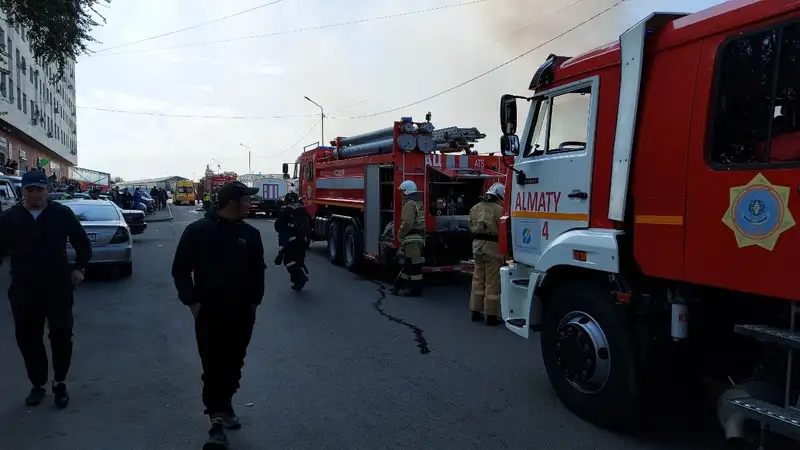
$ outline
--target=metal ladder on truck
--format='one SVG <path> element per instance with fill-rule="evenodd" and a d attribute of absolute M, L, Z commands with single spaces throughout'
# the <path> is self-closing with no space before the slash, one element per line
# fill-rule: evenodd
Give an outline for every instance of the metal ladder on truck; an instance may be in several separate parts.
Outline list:
<path fill-rule="evenodd" d="M 765 343 L 781 346 L 788 350 L 786 376 L 783 406 L 777 405 L 750 397 L 729 399 L 728 402 L 739 412 L 747 418 L 761 423 L 761 444 L 759 450 L 765 450 L 765 441 L 767 432 L 774 432 L 790 438 L 800 439 L 800 395 L 794 396 L 792 392 L 792 383 L 794 351 L 800 350 L 800 331 L 797 331 L 797 317 L 800 312 L 800 305 L 793 301 L 790 307 L 790 326 L 788 330 L 762 325 L 735 325 L 734 332 L 738 334 L 756 339 Z"/>

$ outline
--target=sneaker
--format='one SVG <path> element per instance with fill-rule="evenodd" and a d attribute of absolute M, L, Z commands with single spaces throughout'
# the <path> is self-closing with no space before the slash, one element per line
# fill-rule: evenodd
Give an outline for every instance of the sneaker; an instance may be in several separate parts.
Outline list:
<path fill-rule="evenodd" d="M 223 418 L 218 417 L 211 420 L 212 427 L 209 431 L 209 436 L 206 442 L 203 446 L 203 450 L 227 450 L 230 448 L 230 444 L 224 430 Z"/>
<path fill-rule="evenodd" d="M 29 395 L 25 398 L 25 404 L 28 406 L 34 406 L 38 405 L 43 401 L 46 396 L 46 389 L 43 387 L 33 387 L 30 391 Z"/>
<path fill-rule="evenodd" d="M 61 382 L 59 383 L 54 383 L 52 388 L 55 398 L 55 404 L 58 408 L 62 409 L 67 407 L 69 403 L 70 398 L 65 383 Z"/>
<path fill-rule="evenodd" d="M 478 311 L 471 311 L 471 321 L 474 322 L 479 322 L 484 320 L 484 317 L 482 313 Z"/>
<path fill-rule="evenodd" d="M 241 424 L 240 420 L 236 414 L 232 411 L 222 417 L 222 423 L 225 429 L 235 430 L 241 428 Z"/>

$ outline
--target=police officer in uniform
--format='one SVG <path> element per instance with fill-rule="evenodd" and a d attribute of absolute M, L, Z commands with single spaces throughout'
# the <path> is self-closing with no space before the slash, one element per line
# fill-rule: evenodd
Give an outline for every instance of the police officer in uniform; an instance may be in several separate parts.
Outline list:
<path fill-rule="evenodd" d="M 398 295 L 406 288 L 408 296 L 422 296 L 422 269 L 424 262 L 424 240 L 425 218 L 424 206 L 416 185 L 412 180 L 404 180 L 397 189 L 403 191 L 404 203 L 401 215 L 401 224 L 398 231 L 398 239 L 400 243 L 400 249 L 398 255 L 404 263 L 394 284 L 389 290 L 394 295 Z"/>
<path fill-rule="evenodd" d="M 486 325 L 492 326 L 501 323 L 500 317 L 500 294 L 499 271 L 504 261 L 498 245 L 498 223 L 503 213 L 503 202 L 505 191 L 504 185 L 500 183 L 495 183 L 489 189 L 480 202 L 472 207 L 469 214 L 469 224 L 473 239 L 472 248 L 475 263 L 471 288 L 470 307 L 472 314 L 472 321 L 480 321 L 485 318 Z"/>
<path fill-rule="evenodd" d="M 277 266 L 282 263 L 289 272 L 292 289 L 300 291 L 308 280 L 308 271 L 304 263 L 308 240 L 310 236 L 311 220 L 306 208 L 302 205 L 298 196 L 295 192 L 288 192 L 284 198 L 284 204 L 274 224 L 274 228 L 278 235 L 280 249 L 274 262 Z"/>
<path fill-rule="evenodd" d="M 265 289 L 265 268 L 262 239 L 258 230 L 243 221 L 249 210 L 249 197 L 259 191 L 236 181 L 224 183 L 218 192 L 218 208 L 210 211 L 202 218 L 188 225 L 181 236 L 173 261 L 172 274 L 180 301 L 189 307 L 195 320 L 195 333 L 203 371 L 202 399 L 211 422 L 208 440 L 203 450 L 224 450 L 230 447 L 224 429 L 238 429 L 241 425 L 232 407 L 232 398 L 238 389 L 247 349 L 251 339 L 257 307 L 261 302 Z"/>

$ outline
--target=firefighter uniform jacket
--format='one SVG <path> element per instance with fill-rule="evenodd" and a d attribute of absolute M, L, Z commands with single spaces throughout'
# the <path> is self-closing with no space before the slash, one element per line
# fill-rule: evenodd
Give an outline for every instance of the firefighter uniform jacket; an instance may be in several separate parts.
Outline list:
<path fill-rule="evenodd" d="M 498 258 L 502 257 L 498 243 L 498 223 L 503 213 L 503 207 L 497 201 L 488 201 L 484 200 L 476 204 L 470 209 L 469 218 L 469 224 L 470 230 L 473 236 L 473 242 L 472 247 L 474 255 L 485 255 Z"/>
<path fill-rule="evenodd" d="M 425 220 L 424 207 L 421 201 L 415 200 L 408 200 L 404 205 L 402 210 L 401 217 L 402 222 L 398 231 L 398 239 L 401 245 L 413 243 L 418 243 L 424 246 L 424 239 L 423 234 L 425 227 Z"/>

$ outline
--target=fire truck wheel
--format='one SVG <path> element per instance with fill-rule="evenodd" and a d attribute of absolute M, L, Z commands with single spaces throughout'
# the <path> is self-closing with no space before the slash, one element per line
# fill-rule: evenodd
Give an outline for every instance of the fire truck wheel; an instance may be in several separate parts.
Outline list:
<path fill-rule="evenodd" d="M 327 233 L 328 239 L 328 252 L 329 260 L 336 265 L 341 265 L 343 261 L 341 239 L 342 236 L 340 223 L 335 222 L 331 222 Z"/>
<path fill-rule="evenodd" d="M 355 225 L 351 224 L 346 227 L 343 237 L 343 248 L 344 264 L 347 269 L 352 272 L 357 272 L 362 261 L 363 251 L 362 247 L 363 243 L 360 232 Z"/>
<path fill-rule="evenodd" d="M 548 377 L 559 398 L 572 412 L 597 425 L 612 428 L 623 428 L 632 424 L 637 415 L 639 403 L 637 395 L 633 347 L 624 318 L 619 312 L 613 300 L 608 297 L 608 288 L 600 283 L 588 281 L 570 281 L 554 288 L 545 299 L 541 342 L 542 354 Z"/>

